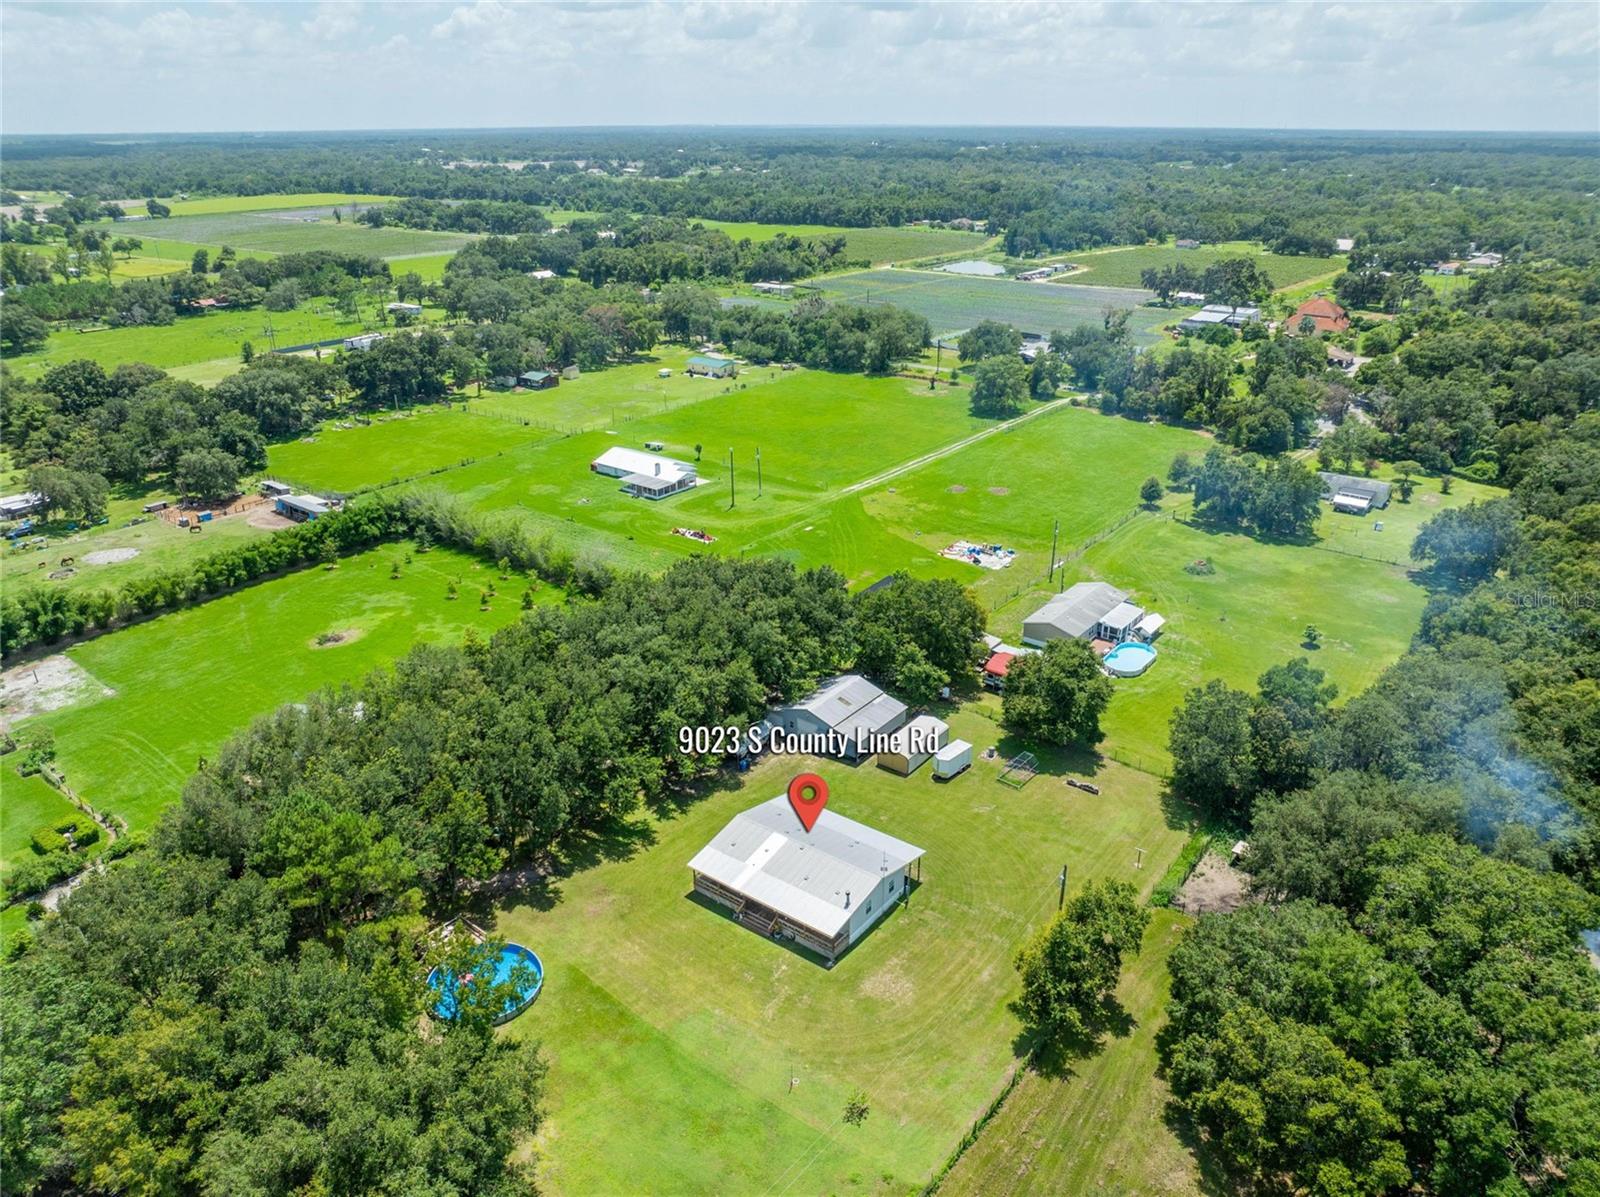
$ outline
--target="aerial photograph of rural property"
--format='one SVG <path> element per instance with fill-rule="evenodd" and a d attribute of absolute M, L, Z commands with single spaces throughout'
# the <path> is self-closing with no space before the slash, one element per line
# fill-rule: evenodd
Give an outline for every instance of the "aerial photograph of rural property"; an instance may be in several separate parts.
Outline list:
<path fill-rule="evenodd" d="M 925 2 L 0 0 L 0 1196 L 26 1197 L 1600 1197 L 1600 0 Z"/>

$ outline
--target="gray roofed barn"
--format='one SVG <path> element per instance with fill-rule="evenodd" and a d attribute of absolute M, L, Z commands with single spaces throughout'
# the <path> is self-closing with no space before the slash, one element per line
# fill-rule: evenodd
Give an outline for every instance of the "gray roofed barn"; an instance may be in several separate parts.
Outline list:
<path fill-rule="evenodd" d="M 924 854 L 922 849 L 829 810 L 822 811 L 810 832 L 804 830 L 786 795 L 782 795 L 735 815 L 690 862 L 697 892 L 731 909 L 740 921 L 762 933 L 789 935 L 831 961 L 885 914 L 907 887 L 906 868 Z"/>

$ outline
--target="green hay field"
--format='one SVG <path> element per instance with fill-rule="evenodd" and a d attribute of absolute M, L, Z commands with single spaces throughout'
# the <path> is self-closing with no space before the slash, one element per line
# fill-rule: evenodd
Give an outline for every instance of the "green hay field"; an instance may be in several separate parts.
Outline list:
<path fill-rule="evenodd" d="M 746 388 L 789 376 L 776 367 L 745 367 L 733 383 L 685 375 L 682 368 L 690 354 L 685 350 L 662 345 L 639 361 L 581 374 L 578 379 L 564 380 L 553 390 L 496 392 L 487 388 L 470 400 L 470 410 L 496 419 L 525 422 L 531 426 L 564 433 L 610 429 L 621 431 L 625 425 L 657 417 L 674 408 L 701 401 L 734 388 Z M 661 368 L 672 371 L 668 378 L 658 377 Z"/>
<path fill-rule="evenodd" d="M 961 331 L 985 319 L 1009 323 L 1026 332 L 1048 333 L 1088 324 L 1099 325 L 1108 306 L 1132 310 L 1129 327 L 1137 344 L 1154 344 L 1159 327 L 1175 318 L 1169 310 L 1139 306 L 1152 297 L 1143 290 L 1053 286 L 996 278 L 976 278 L 925 271 L 877 270 L 817 278 L 814 283 L 827 298 L 865 304 L 886 303 L 902 307 L 928 318 L 936 337 Z"/>
<path fill-rule="evenodd" d="M 913 1193 L 929 1179 L 1017 1062 L 1012 951 L 1055 907 L 1060 866 L 1069 865 L 1073 887 L 1102 876 L 1128 879 L 1148 891 L 1183 842 L 1184 832 L 1166 826 L 1156 779 L 1111 764 L 1099 770 L 1100 798 L 1066 789 L 1059 758 L 1020 792 L 998 784 L 996 764 L 982 760 L 949 784 L 935 785 L 927 768 L 909 778 L 807 758 L 774 758 L 674 817 L 642 818 L 613 842 L 632 856 L 600 861 L 602 845 L 578 846 L 568 862 L 576 870 L 502 910 L 495 931 L 538 951 L 547 971 L 541 999 L 506 1032 L 541 1042 L 550 1064 L 545 1121 L 534 1149 L 543 1188 L 556 1195 L 615 1191 L 618 1160 L 642 1140 L 656 1146 L 631 1164 L 632 1186 L 655 1193 Z M 830 970 L 733 922 L 720 910 L 693 900 L 686 862 L 736 811 L 774 796 L 797 771 L 819 771 L 832 788 L 831 809 L 924 847 L 923 883 Z M 952 714 L 952 732 L 985 749 L 999 731 L 973 704 Z M 859 1086 L 872 1112 L 859 1128 L 841 1124 L 846 1097 Z M 1132 867 L 1142 846 L 1147 868 Z"/>
<path fill-rule="evenodd" d="M 350 556 L 332 570 L 314 567 L 84 642 L 66 651 L 67 657 L 113 694 L 92 698 L 34 718 L 55 731 L 58 765 L 73 788 L 88 801 L 127 820 L 134 830 L 148 828 L 163 808 L 175 800 L 199 759 L 214 754 L 223 741 L 257 717 L 324 687 L 352 680 L 403 655 L 415 642 L 457 642 L 468 627 L 487 634 L 517 617 L 523 581 L 496 582 L 500 592 L 488 612 L 479 611 L 478 594 L 497 574 L 474 558 L 442 548 L 415 555 L 398 580 L 390 579 L 390 565 L 411 549 L 397 544 Z M 317 646 L 319 634 L 345 633 L 343 643 Z M 446 599 L 447 583 L 459 578 L 459 599 Z M 537 591 L 542 601 L 555 601 L 558 593 L 544 586 Z"/>
<path fill-rule="evenodd" d="M 1172 246 L 1138 246 L 1075 252 L 1066 256 L 1068 260 L 1084 269 L 1050 280 L 1050 285 L 1077 285 L 1124 288 L 1142 288 L 1141 273 L 1147 269 L 1183 264 L 1198 272 L 1223 259 L 1242 256 L 1253 258 L 1278 289 L 1294 286 L 1315 278 L 1332 275 L 1346 268 L 1346 258 L 1342 255 L 1325 257 L 1275 254 L 1263 251 L 1260 245 L 1252 242 L 1228 242 L 1181 251 Z"/>
<path fill-rule="evenodd" d="M 710 220 L 698 221 L 709 228 L 720 229 L 736 241 L 746 239 L 760 243 L 784 234 L 810 239 L 841 235 L 846 238 L 847 256 L 853 260 L 865 260 L 877 265 L 888 262 L 912 260 L 958 252 L 979 250 L 990 240 L 986 235 L 955 230 L 908 226 L 868 228 L 800 224 L 796 225 Z"/>
<path fill-rule="evenodd" d="M 587 554 L 622 564 L 655 563 L 705 548 L 670 531 L 676 525 L 702 529 L 718 538 L 713 551 L 734 553 L 791 524 L 821 517 L 842 488 L 992 426 L 969 415 L 961 393 L 929 394 L 902 380 L 796 371 L 755 385 L 699 380 L 708 398 L 622 424 L 616 436 L 600 430 L 543 442 L 425 480 L 421 485 L 455 492 L 481 511 L 511 511 Z M 647 439 L 663 441 L 666 455 L 692 461 L 699 443 L 702 486 L 658 503 L 628 498 L 615 480 L 590 473 L 588 463 L 614 444 L 640 448 Z M 730 510 L 727 452 L 733 448 L 735 504 Z M 756 449 L 763 454 L 759 495 L 755 460 Z"/>
<path fill-rule="evenodd" d="M 323 424 L 313 439 L 284 442 L 269 447 L 268 475 L 303 488 L 348 493 L 495 456 L 517 446 L 546 438 L 546 434 L 517 422 L 474 416 L 455 406 L 377 417 L 372 425 L 341 428 L 336 421 Z"/>
<path fill-rule="evenodd" d="M 234 211 L 203 215 L 175 216 L 150 223 L 162 238 L 205 246 L 229 245 L 236 249 L 281 253 L 327 250 L 386 258 L 439 253 L 458 249 L 475 239 L 469 234 L 392 228 L 371 228 L 348 218 L 336 223 L 329 215 L 327 206 L 280 211 Z"/>
<path fill-rule="evenodd" d="M 168 201 L 173 217 L 243 213 L 338 205 L 387 203 L 400 197 L 381 195 L 341 193 L 293 193 L 246 196 L 230 196 Z"/>
<path fill-rule="evenodd" d="M 251 341 L 258 353 L 270 349 L 269 327 L 281 347 L 353 335 L 374 326 L 371 304 L 365 309 L 363 319 L 350 319 L 337 312 L 329 300 L 310 300 L 291 312 L 271 312 L 258 308 L 182 316 L 168 326 L 106 328 L 90 331 L 56 328 L 43 348 L 8 360 L 8 365 L 29 378 L 65 361 L 83 358 L 98 362 L 109 371 L 122 362 L 140 361 L 164 369 L 228 360 L 238 365 L 243 342 Z M 441 319 L 442 311 L 428 308 L 424 318 Z"/>

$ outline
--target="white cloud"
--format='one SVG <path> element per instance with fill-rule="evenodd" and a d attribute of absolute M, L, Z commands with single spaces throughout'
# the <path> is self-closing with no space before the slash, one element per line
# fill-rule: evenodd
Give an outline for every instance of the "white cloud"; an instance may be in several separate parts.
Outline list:
<path fill-rule="evenodd" d="M 0 7 L 0 89 L 6 131 L 150 130 L 641 123 L 922 123 L 1544 128 L 1596 129 L 1600 114 L 1600 11 L 1593 4 L 1345 3 L 1322 5 L 1191 3 L 794 3 L 756 2 L 533 4 L 494 0 L 429 3 L 31 3 L 9 0 Z"/>

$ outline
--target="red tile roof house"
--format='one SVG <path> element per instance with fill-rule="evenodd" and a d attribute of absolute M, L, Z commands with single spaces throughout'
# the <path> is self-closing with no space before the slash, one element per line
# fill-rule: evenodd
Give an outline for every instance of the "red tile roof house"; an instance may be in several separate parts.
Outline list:
<path fill-rule="evenodd" d="M 1350 325 L 1349 317 L 1343 308 L 1333 301 L 1323 298 L 1314 298 L 1303 303 L 1286 320 L 1283 327 L 1288 334 L 1295 335 L 1301 331 L 1302 320 L 1308 317 L 1315 323 L 1314 333 L 1345 331 Z"/>

